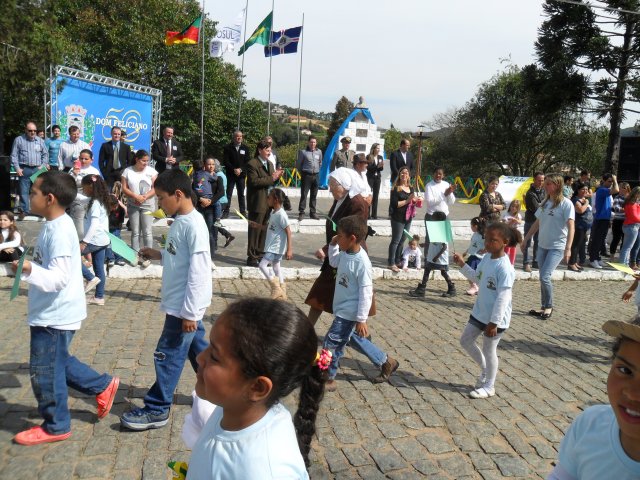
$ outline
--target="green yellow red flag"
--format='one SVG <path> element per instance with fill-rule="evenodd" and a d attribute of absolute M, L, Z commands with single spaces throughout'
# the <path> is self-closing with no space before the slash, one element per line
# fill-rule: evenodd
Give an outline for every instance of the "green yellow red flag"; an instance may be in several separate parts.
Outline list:
<path fill-rule="evenodd" d="M 166 32 L 165 43 L 168 47 L 175 44 L 197 44 L 198 42 L 202 19 L 202 14 L 193 21 L 193 22 L 180 32 L 168 31 Z"/>

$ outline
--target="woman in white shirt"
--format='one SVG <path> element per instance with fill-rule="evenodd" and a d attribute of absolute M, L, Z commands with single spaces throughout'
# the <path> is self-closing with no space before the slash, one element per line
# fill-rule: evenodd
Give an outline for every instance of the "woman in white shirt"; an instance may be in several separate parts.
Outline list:
<path fill-rule="evenodd" d="M 141 246 L 148 247 L 153 247 L 152 226 L 154 218 L 150 215 L 145 215 L 144 211 L 151 212 L 155 210 L 155 196 L 154 183 L 157 176 L 157 171 L 148 165 L 149 161 L 149 153 L 144 150 L 138 150 L 134 156 L 135 165 L 127 168 L 123 172 L 121 179 L 123 191 L 128 200 L 129 229 L 131 230 L 131 247 L 137 252 Z"/>

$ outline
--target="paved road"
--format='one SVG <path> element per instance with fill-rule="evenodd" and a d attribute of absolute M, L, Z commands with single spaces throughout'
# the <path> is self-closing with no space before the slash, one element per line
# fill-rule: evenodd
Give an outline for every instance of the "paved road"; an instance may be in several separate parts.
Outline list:
<path fill-rule="evenodd" d="M 391 280 L 376 283 L 379 313 L 370 323 L 374 340 L 402 364 L 390 384 L 374 385 L 369 381 L 378 373 L 362 356 L 348 350 L 339 377 L 338 392 L 327 394 L 319 411 L 317 436 L 312 445 L 312 479 L 370 479 L 462 479 L 543 478 L 550 471 L 561 437 L 573 417 L 588 405 L 606 401 L 605 380 L 608 369 L 609 343 L 599 326 L 608 318 L 630 318 L 635 307 L 617 301 L 625 286 L 624 282 L 558 282 L 556 288 L 557 309 L 551 321 L 544 322 L 525 316 L 525 312 L 539 304 L 538 282 L 524 281 L 516 282 L 512 326 L 499 348 L 501 363 L 495 397 L 488 400 L 471 400 L 466 395 L 478 372 L 457 341 L 470 312 L 472 298 L 461 296 L 446 300 L 439 298 L 443 282 L 431 282 L 426 300 L 408 300 L 404 293 L 414 282 Z M 25 322 L 26 297 L 7 303 L 12 279 L 0 278 L 0 329 L 3 333 L 0 369 L 0 478 L 23 479 L 170 479 L 166 461 L 188 459 L 189 455 L 179 436 L 195 379 L 192 371 L 184 369 L 169 425 L 162 429 L 139 433 L 121 431 L 117 415 L 129 409 L 131 403 L 138 405 L 154 378 L 152 355 L 163 322 L 158 307 L 158 280 L 108 280 L 106 307 L 89 306 L 89 316 L 74 341 L 73 352 L 96 368 L 118 374 L 122 380 L 112 415 L 97 423 L 94 399 L 71 393 L 73 437 L 63 443 L 32 447 L 13 445 L 10 438 L 21 429 L 39 423 L 28 375 L 28 329 Z M 207 327 L 229 302 L 251 295 L 267 296 L 268 289 L 262 280 L 223 280 L 214 284 L 215 299 L 207 315 Z M 290 284 L 291 300 L 301 307 L 311 283 L 307 280 Z M 323 335 L 331 319 L 323 314 L 316 330 Z M 285 402 L 293 406 L 294 397 Z"/>

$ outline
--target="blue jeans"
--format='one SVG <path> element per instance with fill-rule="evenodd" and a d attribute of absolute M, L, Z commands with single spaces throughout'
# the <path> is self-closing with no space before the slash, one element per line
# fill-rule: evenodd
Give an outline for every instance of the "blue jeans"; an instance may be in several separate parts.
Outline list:
<path fill-rule="evenodd" d="M 205 330 L 202 321 L 198 321 L 197 330 L 193 332 L 182 332 L 182 319 L 166 314 L 163 330 L 154 353 L 154 362 L 156 374 L 156 380 L 144 398 L 144 405 L 152 411 L 163 413 L 168 412 L 171 406 L 174 392 L 177 386 L 185 362 L 188 358 L 194 370 L 197 371 L 197 365 L 196 358 L 198 354 L 207 348 L 209 343 L 205 335 Z"/>
<path fill-rule="evenodd" d="M 355 350 L 364 355 L 375 365 L 379 367 L 387 361 L 387 355 L 369 340 L 354 333 L 357 321 L 350 321 L 336 316 L 325 337 L 323 348 L 331 351 L 333 355 L 332 359 L 328 372 L 328 376 L 331 380 L 336 376 L 340 358 L 344 355 L 344 347 L 349 343 Z"/>
<path fill-rule="evenodd" d="M 523 254 L 523 265 L 530 264 L 528 253 L 529 249 L 533 239 L 532 261 L 537 262 L 538 238 L 538 231 L 527 242 Z M 534 222 L 529 223 L 525 221 L 524 228 L 524 235 L 526 236 L 528 232 L 532 226 Z"/>
<path fill-rule="evenodd" d="M 410 231 L 412 219 L 404 222 L 399 222 L 391 219 L 392 236 L 388 251 L 388 266 L 390 266 L 402 262 L 402 254 L 405 238 L 404 230 Z"/>
<path fill-rule="evenodd" d="M 111 246 L 108 246 L 105 255 L 106 260 L 109 261 L 113 261 L 124 260 L 123 258 L 112 250 Z M 119 229 L 112 229 L 114 230 L 110 230 L 110 233 L 118 238 L 121 238 L 121 230 Z"/>
<path fill-rule="evenodd" d="M 622 230 L 624 235 L 623 242 L 620 252 L 620 262 L 628 266 L 630 258 L 633 259 L 634 264 L 638 253 L 638 248 L 640 244 L 638 241 L 638 235 L 640 231 L 640 224 L 636 223 L 636 224 L 623 225 Z"/>
<path fill-rule="evenodd" d="M 111 382 L 112 377 L 106 374 L 99 374 L 88 366 L 69 354 L 69 347 L 74 335 L 75 330 L 60 330 L 49 327 L 38 327 L 30 326 L 30 373 L 32 388 L 38 404 L 38 411 L 44 420 L 42 426 L 48 433 L 56 435 L 69 432 L 71 428 L 70 421 L 70 413 L 68 407 L 68 386 L 86 395 L 94 396 L 104 391 Z"/>
<path fill-rule="evenodd" d="M 21 212 L 28 213 L 30 210 L 30 203 L 29 196 L 31 185 L 30 177 L 37 171 L 39 167 L 21 166 L 23 174 L 22 176 L 18 177 L 19 187 L 19 193 L 20 197 L 19 208 Z"/>
<path fill-rule="evenodd" d="M 204 207 L 198 206 L 198 210 L 202 215 L 205 221 L 209 234 L 210 252 L 212 259 L 217 249 L 217 242 L 218 230 L 215 224 L 217 218 L 215 204 L 208 207 Z"/>
<path fill-rule="evenodd" d="M 537 259 L 539 266 L 539 273 L 541 289 L 541 307 L 544 309 L 553 307 L 553 288 L 551 280 L 551 276 L 554 270 L 556 269 L 563 257 L 564 250 L 560 249 L 545 249 L 539 246 L 537 253 Z"/>
<path fill-rule="evenodd" d="M 95 298 L 104 298 L 104 295 L 106 283 L 106 277 L 104 268 L 106 251 L 109 246 L 98 246 L 88 243 L 82 252 L 82 256 L 90 253 L 92 257 L 92 263 L 95 274 L 100 280 L 100 282 L 96 287 Z M 89 269 L 82 262 L 82 274 L 85 280 L 92 280 L 94 276 Z"/>

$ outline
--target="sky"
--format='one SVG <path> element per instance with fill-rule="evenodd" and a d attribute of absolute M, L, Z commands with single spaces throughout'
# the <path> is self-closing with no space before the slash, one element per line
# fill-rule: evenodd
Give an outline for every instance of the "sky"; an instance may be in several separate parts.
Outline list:
<path fill-rule="evenodd" d="M 292 28 L 304 24 L 302 51 L 302 85 L 301 108 L 332 113 L 338 100 L 343 95 L 355 103 L 363 95 L 377 125 L 386 128 L 391 124 L 404 131 L 416 131 L 419 124 L 432 120 L 435 115 L 463 105 L 471 99 L 479 86 L 504 68 L 506 59 L 516 65 L 523 66 L 535 61 L 534 43 L 542 20 L 542 0 L 275 0 L 273 29 Z M 271 99 L 274 103 L 297 106 L 301 54 L 297 53 L 273 57 Z M 256 44 L 246 51 L 244 70 L 248 98 L 268 100 L 269 59 L 264 57 L 263 46 Z M 245 0 L 205 1 L 207 17 L 229 26 L 245 4 Z M 248 0 L 247 39 L 271 9 L 272 0 Z M 223 58 L 241 68 L 241 58 L 234 51 Z"/>

